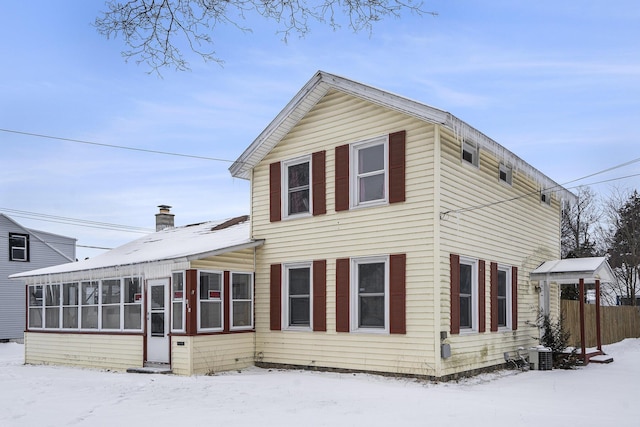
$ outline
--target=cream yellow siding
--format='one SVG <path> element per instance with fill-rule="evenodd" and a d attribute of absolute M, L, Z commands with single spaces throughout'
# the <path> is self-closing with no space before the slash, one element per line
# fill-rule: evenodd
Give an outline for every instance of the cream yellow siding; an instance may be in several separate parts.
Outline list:
<path fill-rule="evenodd" d="M 256 290 L 257 360 L 261 362 L 426 375 L 435 375 L 434 335 L 433 284 L 433 198 L 434 136 L 435 126 L 335 91 L 330 91 L 292 130 L 253 171 L 252 186 L 253 238 L 265 239 L 265 244 L 257 252 Z M 407 333 L 403 335 L 352 333 L 336 333 L 335 300 L 335 272 L 336 258 L 407 253 L 406 290 Z M 386 135 L 401 130 L 406 130 L 406 203 L 335 212 L 335 147 Z M 327 332 L 269 331 L 269 283 L 270 265 L 313 260 L 327 260 L 326 307 Z M 269 223 L 269 164 L 311 154 L 326 149 L 326 191 L 327 213 L 319 216 Z"/>
<path fill-rule="evenodd" d="M 450 319 L 449 255 L 452 253 L 486 262 L 485 333 L 460 334 L 448 337 L 447 341 L 451 346 L 452 357 L 443 361 L 441 375 L 448 375 L 503 363 L 503 352 L 522 347 L 526 348 L 536 343 L 531 337 L 539 335 L 535 325 L 539 307 L 538 293 L 534 284 L 529 279 L 529 273 L 545 260 L 559 258 L 560 244 L 560 201 L 554 196 L 550 207 L 540 201 L 540 185 L 517 170 L 513 171 L 512 186 L 498 180 L 499 160 L 481 150 L 480 163 L 478 168 L 465 163 L 461 158 L 461 141 L 445 128 L 440 132 L 442 155 L 441 162 L 442 178 L 440 203 L 442 212 L 440 224 L 441 236 L 440 267 L 442 276 L 440 289 L 442 304 L 440 327 L 441 331 L 449 331 Z M 490 262 L 518 267 L 518 327 L 516 331 L 490 332 L 491 307 L 490 294 Z"/>
<path fill-rule="evenodd" d="M 129 367 L 143 367 L 143 337 L 139 335 L 122 335 L 51 333 L 25 332 L 25 364 L 49 364 L 102 369 L 125 370 Z"/>
<path fill-rule="evenodd" d="M 253 365 L 254 361 L 255 335 L 252 331 L 245 333 L 190 336 L 172 336 L 172 370 L 175 374 L 184 375 L 213 374 L 224 371 L 242 369 Z"/>
<path fill-rule="evenodd" d="M 219 255 L 212 257 L 196 260 L 191 262 L 191 268 L 203 270 L 224 270 L 240 272 L 251 272 L 254 268 L 254 249 L 251 248 Z"/>

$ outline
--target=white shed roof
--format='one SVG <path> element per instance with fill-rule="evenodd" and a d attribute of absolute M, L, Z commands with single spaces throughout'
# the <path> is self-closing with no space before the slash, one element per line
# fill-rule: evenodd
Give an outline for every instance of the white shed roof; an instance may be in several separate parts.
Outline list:
<path fill-rule="evenodd" d="M 578 258 L 555 260 L 547 261 L 531 272 L 530 277 L 533 280 L 549 280 L 561 283 L 578 283 L 579 279 L 583 279 L 587 282 L 592 282 L 597 279 L 605 283 L 615 281 L 614 274 L 610 266 L 605 257 L 587 257 L 583 258 Z"/>
<path fill-rule="evenodd" d="M 357 97 L 373 103 L 431 123 L 439 124 L 451 130 L 462 139 L 473 141 L 502 161 L 512 166 L 514 170 L 524 174 L 539 184 L 542 188 L 559 194 L 561 199 L 575 200 L 575 195 L 558 184 L 513 153 L 495 141 L 450 113 L 416 101 L 323 71 L 318 71 L 229 168 L 232 176 L 249 180 L 250 172 L 315 105 L 330 90 L 337 90 Z"/>
<path fill-rule="evenodd" d="M 22 278 L 93 270 L 164 261 L 189 261 L 262 245 L 263 240 L 254 240 L 250 238 L 250 224 L 248 215 L 219 221 L 213 221 L 167 229 L 147 235 L 90 259 L 14 274 L 9 278 Z"/>

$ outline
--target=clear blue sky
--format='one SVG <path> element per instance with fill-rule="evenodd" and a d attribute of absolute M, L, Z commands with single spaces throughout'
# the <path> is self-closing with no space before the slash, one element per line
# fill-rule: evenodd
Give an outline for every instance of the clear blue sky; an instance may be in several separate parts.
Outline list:
<path fill-rule="evenodd" d="M 640 157 L 640 3 L 636 1 L 425 1 L 425 8 L 439 13 L 437 17 L 408 15 L 376 24 L 372 33 L 355 34 L 346 27 L 336 32 L 316 24 L 306 38 L 291 37 L 286 45 L 276 33 L 277 25 L 252 16 L 245 24 L 255 30 L 247 34 L 223 25 L 216 35 L 216 51 L 226 64 L 204 63 L 196 56 L 189 56 L 192 72 L 163 71 L 163 78 L 148 74 L 147 66 L 124 61 L 119 52 L 125 48 L 120 39 L 105 40 L 91 25 L 104 6 L 102 1 L 5 1 L 0 8 L 0 128 L 101 143 L 235 160 L 317 70 L 334 73 L 447 110 L 500 143 L 561 184 Z M 228 168 L 231 163 L 136 152 L 0 132 L 0 208 L 141 227 L 153 228 L 157 204 L 172 204 L 177 226 L 249 213 L 248 182 L 231 178 Z M 141 234 L 75 226 L 33 219 L 2 211 L 26 226 L 78 238 L 79 245 L 114 247 L 136 238 Z M 626 167 L 579 182 L 586 184 L 640 173 L 639 161 Z M 591 186 L 599 194 L 606 195 L 613 187 L 640 188 L 640 176 Z M 78 248 L 79 257 L 94 256 L 102 251 Z"/>

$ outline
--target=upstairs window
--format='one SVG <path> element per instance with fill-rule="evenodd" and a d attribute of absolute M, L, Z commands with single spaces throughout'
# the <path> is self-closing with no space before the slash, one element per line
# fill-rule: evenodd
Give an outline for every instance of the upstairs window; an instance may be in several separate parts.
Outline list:
<path fill-rule="evenodd" d="M 512 185 L 512 169 L 511 167 L 504 164 L 500 164 L 499 167 L 499 180 L 509 185 Z"/>
<path fill-rule="evenodd" d="M 462 160 L 476 167 L 479 167 L 479 146 L 473 142 L 464 140 L 462 146 Z"/>
<path fill-rule="evenodd" d="M 29 235 L 27 234 L 9 233 L 9 260 L 14 261 L 29 262 Z"/>
<path fill-rule="evenodd" d="M 284 205 L 283 212 L 285 217 L 303 214 L 311 214 L 311 198 L 310 176 L 311 178 L 310 156 L 305 158 L 283 162 L 283 199 Z"/>
<path fill-rule="evenodd" d="M 352 179 L 351 184 L 352 201 L 354 206 L 358 206 L 386 202 L 388 189 L 387 188 L 388 158 L 387 149 L 388 151 L 387 137 L 352 145 L 352 169 L 354 173 L 351 174 Z"/>
<path fill-rule="evenodd" d="M 542 190 L 540 194 L 541 194 L 540 199 L 543 204 L 550 205 L 551 203 L 551 196 L 550 192 L 543 190 Z"/>

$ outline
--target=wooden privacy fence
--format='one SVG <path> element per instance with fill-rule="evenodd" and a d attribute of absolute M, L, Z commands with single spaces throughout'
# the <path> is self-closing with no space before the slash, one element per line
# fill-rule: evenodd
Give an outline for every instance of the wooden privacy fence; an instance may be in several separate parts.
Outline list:
<path fill-rule="evenodd" d="M 601 341 L 603 345 L 618 342 L 626 338 L 640 338 L 640 308 L 628 306 L 600 306 Z M 563 328 L 570 333 L 570 345 L 580 348 L 580 305 L 579 301 L 567 300 L 561 300 L 561 308 L 564 319 Z M 596 328 L 596 307 L 592 304 L 585 304 L 585 333 L 586 347 L 596 347 L 597 343 Z"/>

